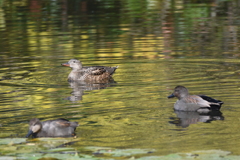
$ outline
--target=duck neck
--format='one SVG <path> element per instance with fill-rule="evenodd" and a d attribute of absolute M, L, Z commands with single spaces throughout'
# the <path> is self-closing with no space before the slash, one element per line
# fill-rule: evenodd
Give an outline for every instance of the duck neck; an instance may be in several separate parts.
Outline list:
<path fill-rule="evenodd" d="M 183 98 L 187 97 L 188 94 L 182 94 L 182 95 L 177 98 L 179 99 L 183 99 Z"/>
<path fill-rule="evenodd" d="M 81 61 L 79 64 L 73 67 L 71 67 L 73 71 L 81 70 L 82 68 L 82 66 Z"/>

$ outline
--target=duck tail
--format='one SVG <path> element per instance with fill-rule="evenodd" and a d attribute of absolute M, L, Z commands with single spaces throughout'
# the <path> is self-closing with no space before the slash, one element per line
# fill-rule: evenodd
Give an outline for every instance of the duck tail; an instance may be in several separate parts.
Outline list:
<path fill-rule="evenodd" d="M 111 67 L 107 69 L 107 70 L 111 76 L 113 75 L 115 71 L 119 66 L 114 66 L 116 67 Z"/>
<path fill-rule="evenodd" d="M 79 124 L 78 122 L 70 122 L 70 126 L 72 127 L 76 127 L 80 125 Z"/>
<path fill-rule="evenodd" d="M 220 106 L 222 103 L 221 104 L 217 103 L 210 102 L 210 105 L 216 105 Z"/>

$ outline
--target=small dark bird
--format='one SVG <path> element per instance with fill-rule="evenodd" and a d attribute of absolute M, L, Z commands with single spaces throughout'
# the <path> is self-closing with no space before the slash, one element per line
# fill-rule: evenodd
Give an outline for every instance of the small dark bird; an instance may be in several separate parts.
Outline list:
<path fill-rule="evenodd" d="M 72 68 L 72 70 L 69 75 L 68 77 L 68 81 L 79 81 L 77 80 L 84 81 L 97 81 L 108 80 L 112 78 L 112 76 L 117 68 L 118 68 L 118 66 L 114 67 L 100 66 L 95 66 L 83 67 L 80 61 L 76 59 L 72 59 L 67 62 L 68 63 L 63 63 L 62 66 L 67 66 Z"/>
<path fill-rule="evenodd" d="M 41 122 L 38 118 L 34 118 L 30 120 L 29 125 L 29 131 L 25 138 L 28 138 L 31 134 L 33 138 L 42 137 L 70 137 L 75 136 L 75 130 L 77 126 L 79 126 L 78 122 L 71 122 L 65 119 L 61 119 L 51 120 Z"/>
<path fill-rule="evenodd" d="M 183 86 L 177 86 L 178 87 L 175 87 L 174 91 L 168 98 L 178 97 L 178 101 L 174 104 L 174 109 L 180 111 L 191 111 L 204 112 L 208 112 L 214 110 L 220 110 L 221 106 L 223 103 L 222 101 L 214 99 L 210 97 L 203 95 L 189 95 L 188 89 Z"/>

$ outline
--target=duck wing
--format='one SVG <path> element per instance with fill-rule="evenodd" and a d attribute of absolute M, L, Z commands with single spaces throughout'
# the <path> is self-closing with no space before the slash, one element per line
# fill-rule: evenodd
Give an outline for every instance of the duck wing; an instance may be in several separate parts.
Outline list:
<path fill-rule="evenodd" d="M 50 130 L 48 129 L 52 128 L 50 129 L 55 128 L 61 127 L 60 128 L 64 127 L 62 128 L 67 127 L 77 127 L 79 125 L 78 122 L 70 122 L 69 120 L 62 118 L 61 118 L 54 120 L 50 120 L 42 122 L 43 128 L 45 130 Z"/>
<path fill-rule="evenodd" d="M 100 66 L 92 66 L 90 67 L 83 67 L 82 69 L 85 73 L 93 75 L 101 75 L 105 73 L 106 72 L 108 72 L 108 74 L 112 75 L 118 67 L 119 66 L 114 67 Z"/>
<path fill-rule="evenodd" d="M 79 125 L 78 122 L 71 122 L 66 119 L 62 118 L 55 120 L 52 122 L 55 123 L 56 127 L 74 127 L 75 128 Z"/>
<path fill-rule="evenodd" d="M 221 106 L 223 103 L 222 101 L 214 99 L 214 98 L 209 97 L 205 95 L 199 95 L 201 98 L 209 102 L 212 110 L 220 110 Z"/>
<path fill-rule="evenodd" d="M 219 103 L 217 104 L 221 105 L 224 103 L 222 101 L 214 99 L 214 98 L 209 97 L 205 95 L 199 95 L 201 98 L 211 103 Z"/>
<path fill-rule="evenodd" d="M 196 104 L 197 105 L 201 108 L 204 109 L 202 108 L 207 108 L 211 110 L 220 110 L 221 106 L 223 103 L 222 101 L 214 99 L 210 97 L 203 95 L 193 95 L 186 97 L 184 100 L 188 103 Z"/>
<path fill-rule="evenodd" d="M 94 66 L 90 67 L 83 67 L 83 69 L 82 69 L 85 74 L 92 75 L 101 75 L 105 73 L 106 72 L 106 68 L 105 70 L 104 66 Z"/>
<path fill-rule="evenodd" d="M 207 101 L 203 99 L 199 96 L 195 95 L 190 95 L 186 97 L 185 96 L 184 101 L 189 104 L 194 104 L 200 107 L 210 107 L 210 103 Z"/>

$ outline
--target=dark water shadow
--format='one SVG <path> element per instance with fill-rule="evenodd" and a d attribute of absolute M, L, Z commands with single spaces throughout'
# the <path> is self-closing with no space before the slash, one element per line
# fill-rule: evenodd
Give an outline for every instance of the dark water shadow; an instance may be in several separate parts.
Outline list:
<path fill-rule="evenodd" d="M 73 89 L 72 93 L 71 91 L 71 96 L 70 96 L 64 99 L 71 101 L 72 102 L 83 100 L 82 99 L 83 94 L 84 96 L 84 91 L 95 90 L 106 89 L 104 88 L 115 86 L 117 83 L 113 80 L 115 79 L 109 79 L 111 80 L 103 81 L 96 81 L 92 82 L 82 81 L 69 82 L 69 87 Z"/>
<path fill-rule="evenodd" d="M 224 120 L 224 117 L 223 117 L 221 112 L 219 111 L 214 111 L 207 113 L 191 112 L 177 111 L 173 111 L 176 113 L 177 117 L 171 117 L 169 118 L 173 120 L 168 122 L 177 126 L 181 126 L 181 127 L 185 128 L 191 125 L 191 124 L 195 124 L 199 122 L 210 123 L 211 121 L 218 120 Z"/>

